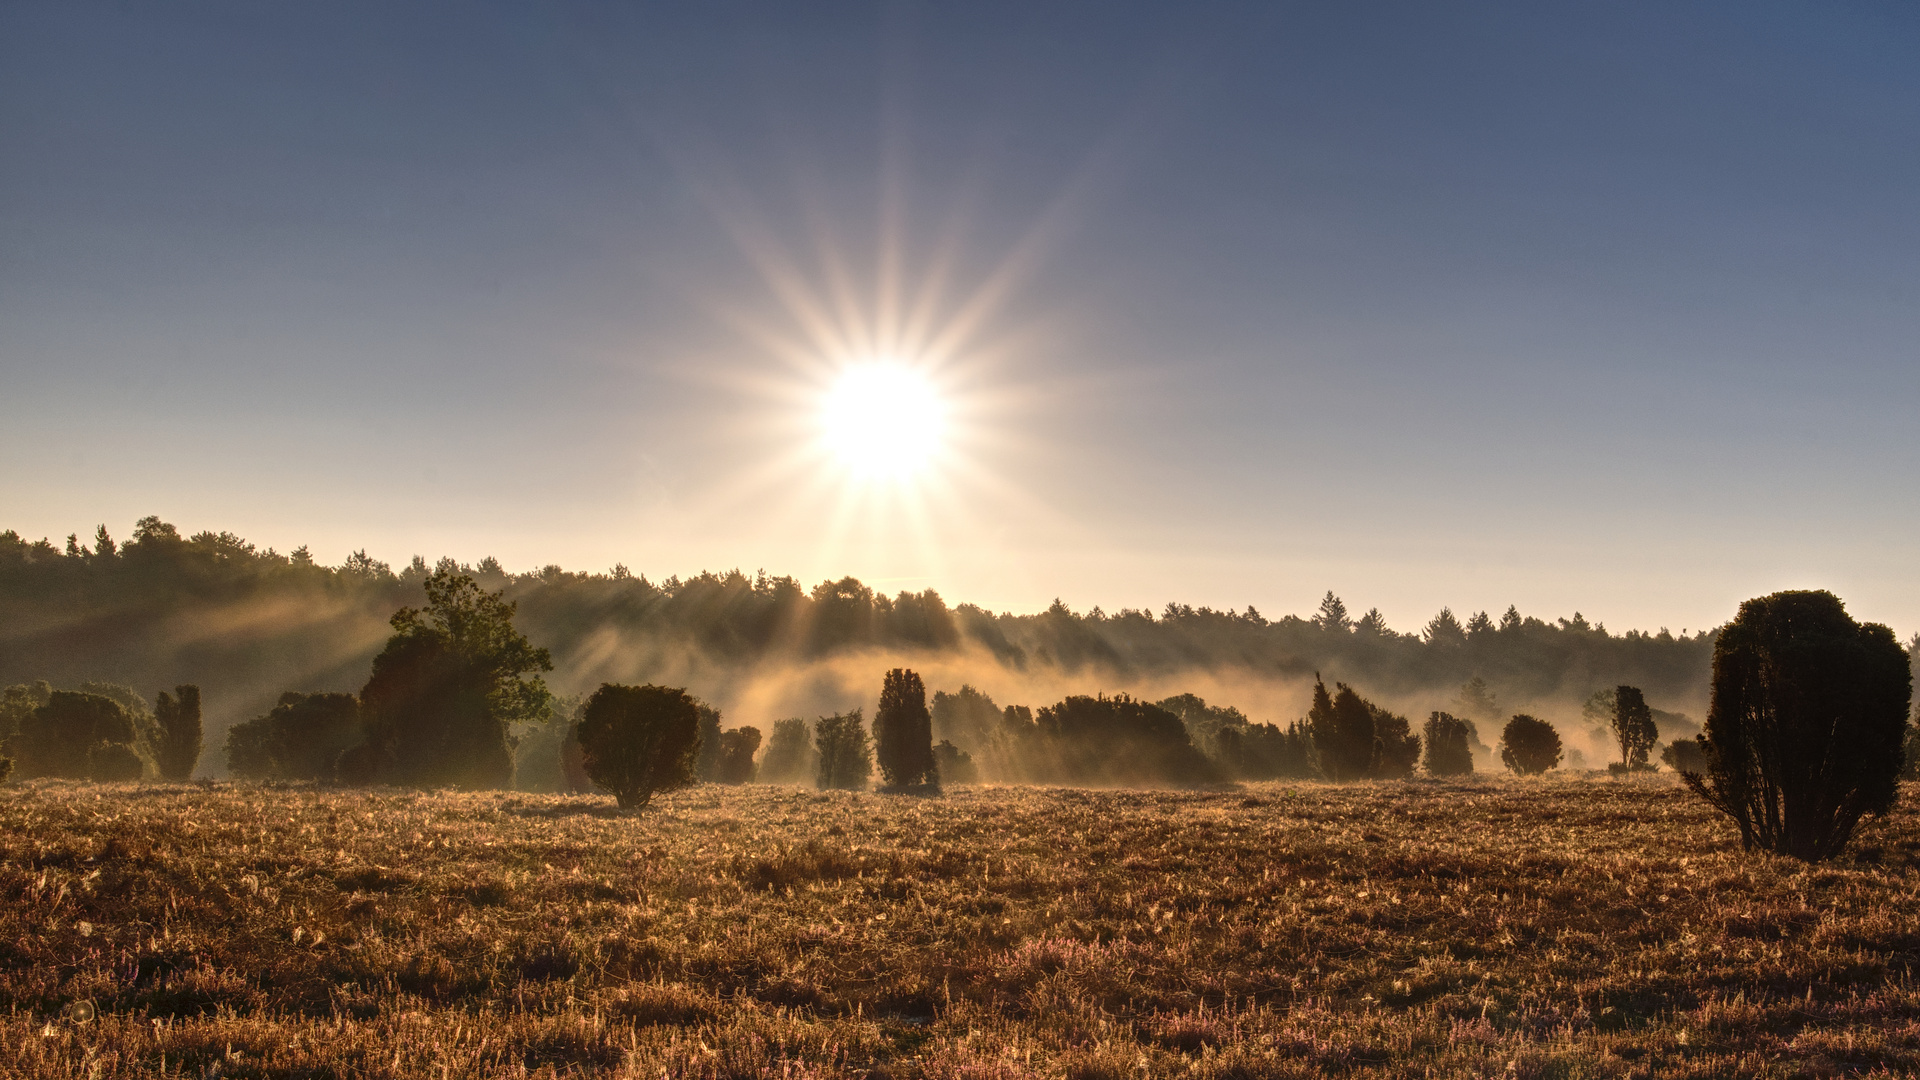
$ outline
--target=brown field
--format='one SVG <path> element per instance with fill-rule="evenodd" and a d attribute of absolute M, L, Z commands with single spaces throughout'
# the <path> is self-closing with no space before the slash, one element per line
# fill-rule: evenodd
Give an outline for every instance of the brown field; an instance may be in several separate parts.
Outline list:
<path fill-rule="evenodd" d="M 602 798 L 43 783 L 0 789 L 0 1073 L 13 1076 L 432 1077 L 586 1073 L 646 1076 L 1094 1077 L 1771 1076 L 1919 1073 L 1920 824 L 1908 808 L 1868 827 L 1846 859 L 1820 868 L 1741 854 L 1728 828 L 1667 779 L 1264 785 L 1226 794 L 965 788 L 943 799 L 703 786 L 626 816 Z"/>

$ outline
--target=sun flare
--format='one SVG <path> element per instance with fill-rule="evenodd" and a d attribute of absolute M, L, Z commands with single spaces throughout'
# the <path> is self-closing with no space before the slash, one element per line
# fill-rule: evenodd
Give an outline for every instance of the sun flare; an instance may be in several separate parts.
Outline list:
<path fill-rule="evenodd" d="M 925 374 L 896 361 L 877 361 L 846 367 L 825 392 L 820 413 L 821 435 L 831 454 L 853 473 L 871 479 L 907 479 L 923 471 L 939 455 L 945 431 L 946 407 L 936 387 Z"/>

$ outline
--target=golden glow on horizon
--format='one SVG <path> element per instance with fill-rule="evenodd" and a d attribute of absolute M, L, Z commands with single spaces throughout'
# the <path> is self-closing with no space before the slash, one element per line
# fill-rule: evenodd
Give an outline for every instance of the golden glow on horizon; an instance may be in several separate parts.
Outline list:
<path fill-rule="evenodd" d="M 835 458 L 853 474 L 861 479 L 904 481 L 913 479 L 933 463 L 943 448 L 947 416 L 946 407 L 930 377 L 897 361 L 881 360 L 847 366 L 836 378 L 825 393 L 819 413 L 822 439 Z"/>

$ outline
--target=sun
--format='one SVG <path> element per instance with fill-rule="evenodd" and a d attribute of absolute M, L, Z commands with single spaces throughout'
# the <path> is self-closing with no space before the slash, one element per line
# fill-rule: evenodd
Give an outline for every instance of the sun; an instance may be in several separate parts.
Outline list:
<path fill-rule="evenodd" d="M 947 409 L 939 390 L 926 374 L 900 361 L 878 360 L 845 366 L 822 397 L 819 419 L 823 443 L 833 456 L 854 475 L 873 480 L 905 480 L 921 473 L 939 457 L 945 435 Z"/>

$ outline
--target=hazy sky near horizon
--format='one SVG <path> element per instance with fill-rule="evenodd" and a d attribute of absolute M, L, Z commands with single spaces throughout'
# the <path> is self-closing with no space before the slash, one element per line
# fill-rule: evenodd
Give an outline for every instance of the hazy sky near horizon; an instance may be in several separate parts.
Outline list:
<path fill-rule="evenodd" d="M 1743 598 L 1787 587 L 1833 588 L 1857 615 L 1919 632 L 1920 10 L 1907 3 L 1297 4 L 101 5 L 63 2 L 0 9 L 0 527 L 58 540 L 103 522 L 120 537 L 144 514 L 338 562 L 351 551 L 602 570 L 618 562 L 656 578 L 734 567 L 919 590 L 1000 609 L 1160 607 L 1168 601 L 1305 614 L 1327 588 L 1411 631 L 1444 605 L 1678 630 L 1722 623 Z M 905 482 L 862 480 L 821 449 L 820 400 L 840 369 L 882 356 L 925 373 L 948 410 L 942 453 Z"/>

